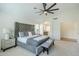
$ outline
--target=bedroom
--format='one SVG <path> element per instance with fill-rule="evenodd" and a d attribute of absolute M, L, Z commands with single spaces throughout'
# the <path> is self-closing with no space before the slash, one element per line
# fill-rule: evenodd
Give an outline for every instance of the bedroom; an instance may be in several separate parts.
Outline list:
<path fill-rule="evenodd" d="M 55 11 L 54 10 L 54 14 L 49 14 L 46 16 L 45 14 L 39 15 L 39 13 L 35 13 L 39 11 L 39 9 L 43 9 L 42 3 L 0 3 L 0 41 L 3 39 L 4 39 L 4 35 L 3 35 L 6 31 L 8 31 L 6 32 L 11 31 L 12 34 L 16 33 L 15 32 L 15 22 L 21 23 L 24 24 L 34 25 L 37 27 L 33 30 L 37 31 L 37 33 L 41 32 L 40 33 L 42 36 L 44 32 L 43 31 L 43 30 L 46 31 L 44 30 L 48 31 L 48 36 L 49 36 L 54 39 L 55 39 L 55 46 L 58 45 L 56 46 L 60 46 L 59 48 L 62 47 L 60 48 L 62 49 L 58 51 L 56 48 L 57 51 L 58 52 L 54 51 L 54 53 L 50 53 L 51 51 L 49 50 L 49 54 L 50 56 L 55 54 L 55 55 L 79 55 L 76 50 L 77 50 L 76 48 L 72 50 L 71 51 L 70 53 L 66 53 L 68 50 L 64 52 L 64 50 L 63 51 L 61 54 L 60 53 L 61 50 L 66 48 L 68 47 L 68 49 L 71 45 L 72 44 L 73 44 L 72 48 L 75 45 L 79 46 L 78 45 L 78 33 L 79 35 L 78 29 L 79 29 L 78 25 L 79 19 L 78 21 L 79 17 L 78 19 L 79 11 L 78 12 L 79 8 L 79 4 L 77 3 L 57 3 L 57 5 L 53 8 L 59 8 L 59 10 Z M 12 47 L 14 48 L 9 49 L 4 52 L 1 50 L 0 55 L 23 55 L 21 54 L 22 52 L 24 56 L 25 55 L 32 55 L 31 53 L 23 49 L 24 51 L 23 53 L 21 49 L 20 47 L 14 47 L 16 48 Z M 21 53 L 18 52 L 17 54 L 15 54 L 11 51 L 17 51 L 17 50 L 21 50 Z M 49 4 L 51 3 L 47 3 L 47 7 L 51 6 L 54 3 Z M 67 47 L 63 48 L 63 44 L 64 46 L 68 44 L 69 44 Z M 72 41 L 77 41 L 76 43 L 70 42 Z M 61 40 L 61 38 L 63 38 L 66 40 Z M 1 47 L 0 48 L 2 47 L 1 43 L 0 43 Z M 24 53 L 25 51 L 28 53 Z M 41 54 L 44 55 L 44 53 Z M 45 55 L 47 55 L 46 52 Z M 36 8 L 38 9 L 33 9 Z M 52 50 L 54 49 L 53 47 Z M 39 28 L 39 32 L 38 30 Z M 64 44 L 65 43 L 67 44 Z M 59 47 L 56 47 L 57 48 Z M 72 51 L 72 54 L 71 53 Z"/>

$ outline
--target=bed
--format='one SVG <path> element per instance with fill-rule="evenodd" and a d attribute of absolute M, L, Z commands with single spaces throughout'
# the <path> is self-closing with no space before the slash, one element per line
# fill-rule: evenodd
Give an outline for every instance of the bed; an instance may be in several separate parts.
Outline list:
<path fill-rule="evenodd" d="M 43 51 L 43 47 L 42 49 L 41 45 L 42 44 L 50 38 L 48 36 L 36 35 L 35 36 L 34 29 L 34 25 L 31 25 L 19 23 L 15 23 L 15 33 L 16 43 L 16 47 L 17 45 L 22 47 L 30 51 L 36 55 L 38 55 Z M 23 36 L 19 37 L 18 33 L 21 32 L 29 32 L 27 31 L 33 32 L 34 35 L 28 36 Z"/>

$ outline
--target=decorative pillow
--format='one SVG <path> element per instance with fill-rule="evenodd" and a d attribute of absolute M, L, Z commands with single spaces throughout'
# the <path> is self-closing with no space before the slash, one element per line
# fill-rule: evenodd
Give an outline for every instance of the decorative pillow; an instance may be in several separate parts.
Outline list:
<path fill-rule="evenodd" d="M 30 32 L 27 33 L 29 34 L 27 35 L 32 36 L 32 33 Z"/>
<path fill-rule="evenodd" d="M 25 37 L 24 32 L 19 32 L 19 37 L 24 37 L 24 35 Z"/>
<path fill-rule="evenodd" d="M 33 34 L 31 35 L 35 35 L 35 32 L 34 31 L 30 32 Z"/>
<path fill-rule="evenodd" d="M 28 33 L 29 32 L 24 32 L 24 36 L 29 36 Z"/>

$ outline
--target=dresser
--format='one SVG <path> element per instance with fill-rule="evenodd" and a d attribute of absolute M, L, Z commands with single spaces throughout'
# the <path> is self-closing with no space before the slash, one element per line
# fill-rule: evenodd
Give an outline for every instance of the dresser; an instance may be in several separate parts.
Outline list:
<path fill-rule="evenodd" d="M 4 51 L 15 46 L 15 39 L 6 39 L 8 40 L 2 39 L 1 42 L 1 49 Z"/>

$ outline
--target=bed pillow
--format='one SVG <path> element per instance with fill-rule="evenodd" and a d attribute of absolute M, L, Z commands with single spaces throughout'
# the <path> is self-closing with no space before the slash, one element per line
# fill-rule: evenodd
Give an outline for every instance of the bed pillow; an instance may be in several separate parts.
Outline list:
<path fill-rule="evenodd" d="M 19 37 L 24 37 L 25 36 L 24 32 L 19 32 Z"/>
<path fill-rule="evenodd" d="M 30 32 L 27 33 L 29 34 L 27 35 L 32 36 L 32 33 Z"/>

